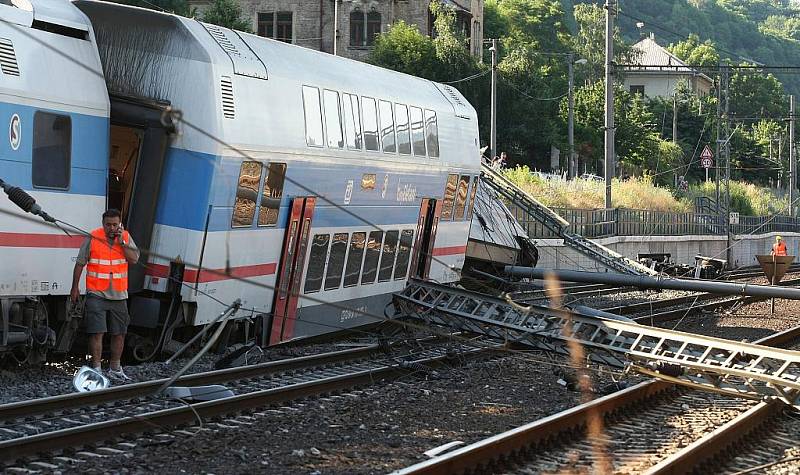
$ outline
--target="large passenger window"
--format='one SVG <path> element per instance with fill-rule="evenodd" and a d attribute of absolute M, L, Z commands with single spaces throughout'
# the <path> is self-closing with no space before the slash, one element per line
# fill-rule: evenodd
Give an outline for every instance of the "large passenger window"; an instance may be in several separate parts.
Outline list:
<path fill-rule="evenodd" d="M 338 92 L 327 90 L 323 92 L 325 111 L 325 123 L 327 135 L 327 146 L 333 148 L 344 148 L 344 140 L 342 132 L 342 125 L 341 120 L 339 96 Z"/>
<path fill-rule="evenodd" d="M 383 249 L 380 264 L 380 268 L 378 276 L 378 281 L 381 282 L 389 281 L 392 277 L 392 272 L 394 265 L 395 256 L 397 245 L 399 231 L 387 231 L 383 246 Z"/>
<path fill-rule="evenodd" d="M 377 273 L 377 268 L 381 252 L 381 248 L 383 233 L 382 231 L 373 231 L 369 233 L 369 239 L 367 244 L 361 283 L 362 285 L 374 283 Z"/>
<path fill-rule="evenodd" d="M 394 153 L 396 152 L 396 145 L 393 114 L 392 103 L 381 100 L 379 102 L 380 121 L 381 127 L 381 141 L 383 148 L 383 152 Z"/>
<path fill-rule="evenodd" d="M 314 236 L 311 247 L 304 289 L 304 293 L 310 293 L 319 291 L 322 284 L 323 276 L 326 260 L 330 235 L 328 234 L 318 234 Z"/>
<path fill-rule="evenodd" d="M 344 283 L 344 287 L 349 287 L 358 285 L 364 252 L 366 239 L 366 232 L 355 232 L 352 236 L 349 249 L 345 271 Z"/>
<path fill-rule="evenodd" d="M 367 97 L 362 97 L 363 117 L 363 125 L 365 146 L 367 150 L 380 151 L 380 146 L 378 136 L 378 128 L 376 104 L 375 99 Z"/>
<path fill-rule="evenodd" d="M 422 109 L 412 106 L 410 109 L 411 131 L 414 155 L 419 156 L 426 156 L 425 141 L 425 135 Z"/>
<path fill-rule="evenodd" d="M 475 176 L 473 181 L 473 185 L 470 194 L 467 219 L 470 220 L 472 219 L 474 204 L 477 189 L 479 185 L 479 177 Z"/>
<path fill-rule="evenodd" d="M 304 86 L 302 87 L 303 94 L 305 121 L 306 139 L 308 146 L 323 147 L 323 136 L 322 115 L 319 91 L 316 87 Z"/>
<path fill-rule="evenodd" d="M 461 220 L 464 218 L 468 189 L 469 189 L 470 177 L 465 175 L 461 175 L 458 185 L 457 193 L 455 202 L 454 219 L 457 220 Z"/>
<path fill-rule="evenodd" d="M 444 196 L 441 217 L 442 220 L 451 220 L 453 215 L 454 202 L 458 179 L 458 175 L 454 174 L 449 174 L 444 191 Z"/>
<path fill-rule="evenodd" d="M 358 96 L 350 94 L 343 94 L 345 127 L 347 146 L 349 149 L 360 150 L 363 148 L 363 138 L 361 128 L 361 116 Z"/>
<path fill-rule="evenodd" d="M 270 163 L 268 169 L 267 175 L 264 179 L 264 184 L 259 212 L 258 226 L 274 226 L 277 222 L 282 196 L 287 165 L 284 163 Z"/>
<path fill-rule="evenodd" d="M 407 275 L 409 260 L 413 239 L 414 231 L 411 229 L 407 229 L 402 231 L 397 253 L 397 260 L 394 271 L 394 279 L 404 279 Z"/>
<path fill-rule="evenodd" d="M 425 109 L 426 137 L 426 141 L 428 154 L 431 158 L 435 158 L 439 157 L 438 127 L 436 113 L 433 111 Z"/>
<path fill-rule="evenodd" d="M 341 285 L 342 279 L 342 274 L 344 267 L 349 234 L 345 233 L 338 233 L 333 236 L 332 244 L 328 262 L 324 288 L 327 290 L 337 289 Z"/>
<path fill-rule="evenodd" d="M 259 187 L 261 181 L 262 165 L 260 162 L 252 161 L 244 161 L 241 165 L 231 224 L 232 228 L 241 227 L 248 227 L 252 225 L 254 219 Z"/>
<path fill-rule="evenodd" d="M 411 154 L 410 128 L 409 126 L 408 107 L 402 104 L 395 104 L 395 110 L 398 150 L 402 154 Z"/>
<path fill-rule="evenodd" d="M 32 149 L 32 185 L 38 188 L 65 189 L 69 188 L 71 175 L 71 117 L 38 111 L 34 115 Z M 9 130 L 10 134 L 19 133 L 19 129 Z"/>

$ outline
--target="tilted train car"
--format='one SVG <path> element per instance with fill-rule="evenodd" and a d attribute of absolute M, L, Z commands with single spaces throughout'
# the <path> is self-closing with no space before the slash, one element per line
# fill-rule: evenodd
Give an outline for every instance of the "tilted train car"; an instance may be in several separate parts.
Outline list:
<path fill-rule="evenodd" d="M 441 84 L 357 62 L 169 14 L 104 2 L 40 0 L 25 8 L 0 4 L 0 66 L 0 119 L 9 123 L 10 136 L 0 147 L 0 179 L 27 190 L 52 215 L 86 229 L 97 227 L 104 207 L 121 208 L 125 226 L 145 253 L 141 263 L 130 270 L 133 347 L 142 355 L 167 339 L 174 328 L 207 324 L 237 298 L 242 305 L 235 318 L 265 345 L 380 321 L 391 294 L 402 288 L 409 275 L 448 283 L 459 279 L 469 231 L 469 218 L 480 166 L 476 112 L 456 90 Z M 65 311 L 75 253 L 83 239 L 4 212 L 0 217 L 0 301 L 4 325 L 0 329 L 0 349 L 20 346 L 68 350 L 78 327 Z M 20 211 L 0 197 L 0 211 Z"/>

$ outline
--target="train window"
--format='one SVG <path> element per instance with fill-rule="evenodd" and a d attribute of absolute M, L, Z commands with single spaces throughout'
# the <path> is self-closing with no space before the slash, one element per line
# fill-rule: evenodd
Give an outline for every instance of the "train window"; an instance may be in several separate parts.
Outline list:
<path fill-rule="evenodd" d="M 435 158 L 439 157 L 438 127 L 436 113 L 433 111 L 425 109 L 426 139 L 428 153 L 431 158 Z"/>
<path fill-rule="evenodd" d="M 307 145 L 312 146 L 319 147 L 323 146 L 323 132 L 321 106 L 319 92 L 318 88 L 307 86 L 303 86 L 303 95 L 305 119 L 306 137 Z"/>
<path fill-rule="evenodd" d="M 33 133 L 32 168 L 32 186 L 39 188 L 64 189 L 69 188 L 71 175 L 71 117 L 38 111 L 34 115 Z"/>
<path fill-rule="evenodd" d="M 285 163 L 269 163 L 267 174 L 264 180 L 264 184 L 259 211 L 258 226 L 272 226 L 277 224 L 287 166 Z"/>
<path fill-rule="evenodd" d="M 366 150 L 380 151 L 380 147 L 378 135 L 378 128 L 376 104 L 374 98 L 362 97 L 363 117 L 364 138 Z"/>
<path fill-rule="evenodd" d="M 381 252 L 381 248 L 383 233 L 382 231 L 371 231 L 369 234 L 369 239 L 366 248 L 361 284 L 363 285 L 374 283 L 376 276 L 379 259 Z"/>
<path fill-rule="evenodd" d="M 342 279 L 342 274 L 345 262 L 345 256 L 347 248 L 349 234 L 345 233 L 338 233 L 333 235 L 327 269 L 324 286 L 325 290 L 337 289 L 341 285 Z"/>
<path fill-rule="evenodd" d="M 419 156 L 426 156 L 423 117 L 422 109 L 414 106 L 410 107 L 411 131 L 414 155 Z"/>
<path fill-rule="evenodd" d="M 453 215 L 454 202 L 458 178 L 458 174 L 450 174 L 448 177 L 445 188 L 441 216 L 441 220 L 451 220 Z"/>
<path fill-rule="evenodd" d="M 344 143 L 340 111 L 341 111 L 338 92 L 328 90 L 324 90 L 323 94 L 325 111 L 325 126 L 327 134 L 327 146 L 333 148 L 344 148 Z"/>
<path fill-rule="evenodd" d="M 387 231 L 383 246 L 379 272 L 378 275 L 378 281 L 381 282 L 389 281 L 392 277 L 392 272 L 393 270 L 399 231 Z"/>
<path fill-rule="evenodd" d="M 392 153 L 396 153 L 396 143 L 394 125 L 393 110 L 391 103 L 380 99 L 379 103 L 379 107 L 381 130 L 381 141 L 383 148 L 383 152 Z"/>
<path fill-rule="evenodd" d="M 455 203 L 454 218 L 456 220 L 463 220 L 465 212 L 465 208 L 470 180 L 470 176 L 462 175 L 459 180 Z"/>
<path fill-rule="evenodd" d="M 402 104 L 395 104 L 395 111 L 397 130 L 397 140 L 399 153 L 404 154 L 411 154 L 411 146 L 409 125 L 408 108 Z"/>
<path fill-rule="evenodd" d="M 359 278 L 365 246 L 366 238 L 366 232 L 354 232 L 351 238 L 349 251 L 345 270 L 344 283 L 344 287 L 350 287 L 358 284 Z"/>
<path fill-rule="evenodd" d="M 304 294 L 319 291 L 322 284 L 324 270 L 327 256 L 328 246 L 330 238 L 330 234 L 318 234 L 314 236 L 311 246 L 304 290 Z"/>
<path fill-rule="evenodd" d="M 407 275 L 409 260 L 413 239 L 414 231 L 411 229 L 407 229 L 402 231 L 397 253 L 397 260 L 394 271 L 394 279 L 404 279 Z"/>
<path fill-rule="evenodd" d="M 474 175 L 472 190 L 471 188 L 468 210 L 467 220 L 471 220 L 472 218 L 473 211 L 475 198 L 477 189 L 479 185 L 479 177 Z"/>
<path fill-rule="evenodd" d="M 344 94 L 343 99 L 346 139 L 348 149 L 361 150 L 363 147 L 363 139 L 361 127 L 359 100 L 358 96 L 350 94 Z"/>
<path fill-rule="evenodd" d="M 255 214 L 257 200 L 262 171 L 262 163 L 254 161 L 244 161 L 241 166 L 233 212 L 232 216 L 231 227 L 235 228 L 240 227 L 248 227 L 252 225 Z"/>

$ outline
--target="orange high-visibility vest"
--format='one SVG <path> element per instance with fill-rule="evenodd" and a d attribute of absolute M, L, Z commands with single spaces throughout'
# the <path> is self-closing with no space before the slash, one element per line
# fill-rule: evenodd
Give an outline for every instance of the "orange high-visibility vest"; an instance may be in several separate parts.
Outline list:
<path fill-rule="evenodd" d="M 121 244 L 115 240 L 113 246 L 108 246 L 108 241 L 103 228 L 97 228 L 91 232 L 92 239 L 90 245 L 89 259 L 87 264 L 86 281 L 86 289 L 92 291 L 105 291 L 109 289 L 109 283 L 111 282 L 113 290 L 118 292 L 127 291 L 128 287 L 128 263 Z M 123 242 L 129 242 L 129 235 L 128 231 L 123 231 Z"/>
<path fill-rule="evenodd" d="M 787 249 L 786 244 L 782 241 L 780 241 L 773 245 L 773 254 L 776 256 L 786 256 L 787 254 Z"/>

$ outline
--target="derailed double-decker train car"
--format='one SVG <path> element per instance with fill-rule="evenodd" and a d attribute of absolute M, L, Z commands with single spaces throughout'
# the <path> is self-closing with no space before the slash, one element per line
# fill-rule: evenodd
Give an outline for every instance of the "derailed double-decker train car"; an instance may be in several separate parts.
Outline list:
<path fill-rule="evenodd" d="M 476 112 L 455 89 L 423 79 L 178 16 L 105 2 L 47 0 L 0 5 L 0 122 L 8 123 L 9 139 L 0 144 L 0 180 L 23 189 L 51 215 L 83 229 L 97 228 L 104 208 L 120 208 L 124 225 L 144 252 L 140 264 L 130 268 L 130 349 L 140 359 L 212 320 L 237 298 L 241 305 L 229 326 L 234 334 L 271 344 L 373 323 L 382 319 L 384 308 L 409 277 L 457 282 L 463 264 L 469 229 L 469 214 L 480 168 Z M 81 332 L 80 314 L 67 311 L 74 260 L 83 238 L 33 220 L 0 194 L 0 353 L 37 360 L 48 350 L 67 353 Z"/>

